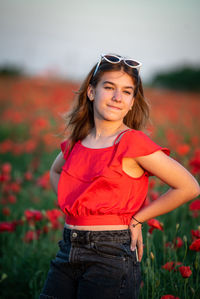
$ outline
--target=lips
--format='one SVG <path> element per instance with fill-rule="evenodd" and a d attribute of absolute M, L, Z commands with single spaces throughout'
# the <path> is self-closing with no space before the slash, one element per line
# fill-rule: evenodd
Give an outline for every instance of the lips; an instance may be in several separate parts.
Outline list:
<path fill-rule="evenodd" d="M 107 105 L 109 108 L 117 110 L 123 110 L 119 107 L 118 107 L 111 105 Z"/>

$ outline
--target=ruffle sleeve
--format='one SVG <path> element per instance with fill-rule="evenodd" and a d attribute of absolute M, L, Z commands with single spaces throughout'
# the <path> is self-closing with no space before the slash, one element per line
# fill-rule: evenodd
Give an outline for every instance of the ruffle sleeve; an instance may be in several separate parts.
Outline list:
<path fill-rule="evenodd" d="M 120 169 L 119 166 L 119 162 L 122 166 L 122 159 L 126 157 L 129 158 L 133 158 L 141 156 L 145 156 L 153 153 L 159 150 L 162 150 L 165 154 L 169 156 L 171 151 L 167 148 L 161 146 L 156 143 L 142 131 L 134 130 L 130 130 L 124 134 L 119 142 L 116 154 L 112 162 L 112 166 L 116 169 Z M 153 176 L 153 174 L 147 171 L 145 172 L 147 172 L 149 176 Z"/>
<path fill-rule="evenodd" d="M 144 132 L 135 130 L 131 130 L 131 131 L 125 133 L 122 137 L 120 143 L 121 147 L 123 147 L 123 149 L 121 153 L 124 157 L 133 157 L 145 156 L 154 153 L 155 151 L 162 150 L 165 154 L 170 155 L 170 151 L 168 148 L 162 147 L 154 142 L 151 138 L 147 136 Z"/>
<path fill-rule="evenodd" d="M 62 142 L 61 141 L 60 148 L 61 146 L 61 150 L 63 154 L 64 159 L 66 160 L 69 152 L 69 142 L 70 141 L 66 140 Z"/>

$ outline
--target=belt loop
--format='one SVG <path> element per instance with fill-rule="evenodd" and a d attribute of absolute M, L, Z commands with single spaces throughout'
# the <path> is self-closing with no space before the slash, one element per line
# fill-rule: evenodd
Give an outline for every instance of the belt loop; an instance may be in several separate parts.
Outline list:
<path fill-rule="evenodd" d="M 91 241 L 91 234 L 92 232 L 91 231 L 87 231 L 85 237 L 86 235 L 86 243 L 90 243 Z"/>

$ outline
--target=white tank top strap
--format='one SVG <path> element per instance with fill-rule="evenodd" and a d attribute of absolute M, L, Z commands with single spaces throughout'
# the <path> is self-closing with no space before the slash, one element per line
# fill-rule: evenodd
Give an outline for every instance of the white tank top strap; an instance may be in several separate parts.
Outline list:
<path fill-rule="evenodd" d="M 114 141 L 114 145 L 115 144 L 119 142 L 121 138 L 119 137 L 122 137 L 123 134 L 128 131 L 133 130 L 131 129 L 127 129 L 118 134 Z"/>

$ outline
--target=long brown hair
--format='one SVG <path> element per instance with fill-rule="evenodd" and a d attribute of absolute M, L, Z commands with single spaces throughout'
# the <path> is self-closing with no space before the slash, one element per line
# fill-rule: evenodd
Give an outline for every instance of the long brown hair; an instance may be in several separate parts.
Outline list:
<path fill-rule="evenodd" d="M 102 76 L 105 72 L 114 71 L 118 71 L 122 70 L 126 73 L 132 77 L 135 86 L 134 95 L 135 98 L 133 107 L 127 114 L 124 119 L 124 124 L 133 129 L 139 130 L 144 128 L 146 124 L 149 119 L 149 105 L 147 101 L 144 96 L 143 88 L 141 78 L 139 74 L 137 69 L 128 66 L 122 61 L 118 63 L 113 64 L 106 61 L 107 60 L 102 60 L 96 73 L 93 77 L 94 70 L 96 69 L 97 64 L 93 67 L 83 82 L 78 92 L 77 90 L 73 108 L 65 115 L 67 136 L 70 143 L 70 147 L 71 149 L 78 140 L 82 140 L 89 134 L 91 130 L 94 126 L 93 103 L 94 102 L 90 101 L 87 95 L 87 90 L 90 83 L 95 89 Z"/>

